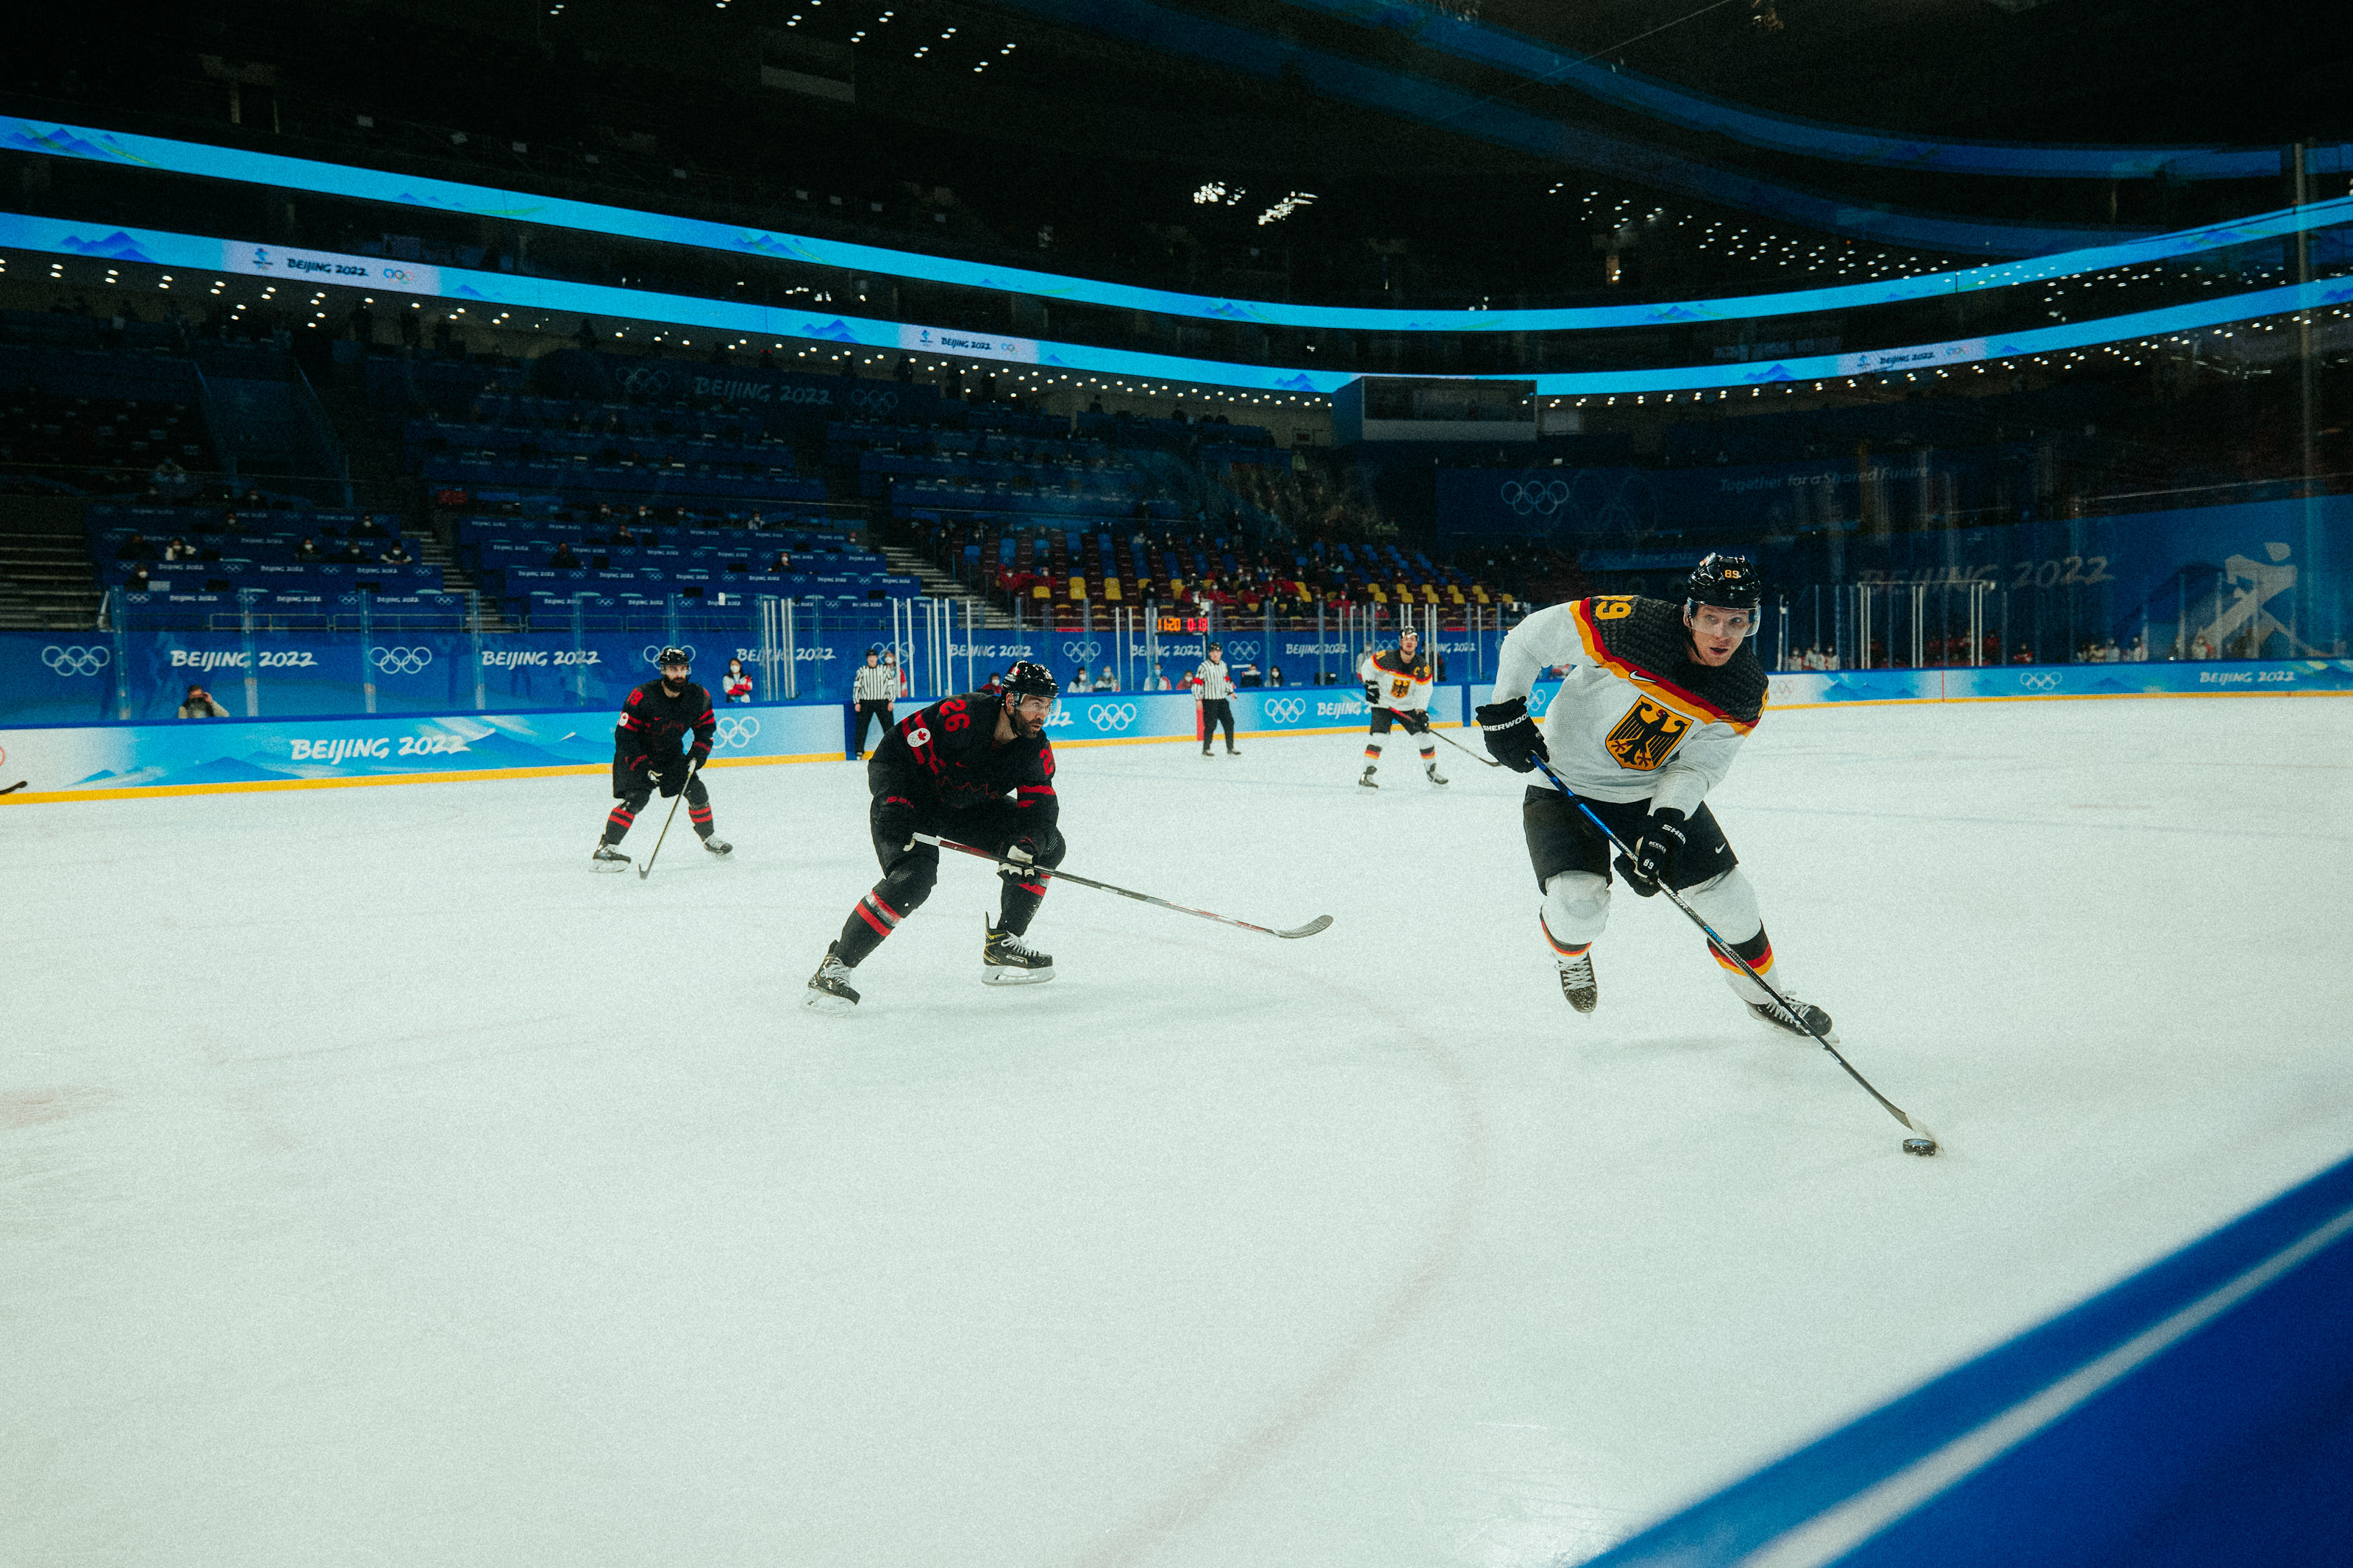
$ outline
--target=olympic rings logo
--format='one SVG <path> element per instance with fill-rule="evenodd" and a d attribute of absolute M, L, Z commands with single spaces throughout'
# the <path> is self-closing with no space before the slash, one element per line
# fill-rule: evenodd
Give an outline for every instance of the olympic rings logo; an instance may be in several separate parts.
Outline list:
<path fill-rule="evenodd" d="M 1256 640 L 1241 639 L 1238 640 L 1230 639 L 1224 643 L 1224 650 L 1237 659 L 1253 659 L 1258 656 L 1259 648 Z"/>
<path fill-rule="evenodd" d="M 1132 726 L 1138 715 L 1136 706 L 1129 701 L 1116 704 L 1094 703 L 1088 710 L 1088 721 L 1099 728 L 1122 731 Z"/>
<path fill-rule="evenodd" d="M 1499 487 L 1499 499 L 1516 514 L 1524 517 L 1537 513 L 1550 516 L 1567 503 L 1571 493 L 1567 481 L 1556 479 L 1549 481 L 1506 480 Z"/>
<path fill-rule="evenodd" d="M 1099 657 L 1103 651 L 1102 645 L 1098 640 L 1070 640 L 1062 645 L 1063 657 L 1079 661 L 1090 661 Z"/>
<path fill-rule="evenodd" d="M 886 412 L 895 409 L 899 398 L 895 388 L 868 389 L 862 387 L 851 390 L 849 400 L 852 407 L 871 412 Z"/>
<path fill-rule="evenodd" d="M 641 394 L 659 393 L 669 389 L 670 378 L 667 372 L 638 365 L 627 371 L 617 378 L 620 390 L 626 393 Z"/>
<path fill-rule="evenodd" d="M 433 653 L 429 647 L 379 647 L 371 650 L 370 657 L 375 668 L 383 673 L 403 675 L 418 673 L 433 661 Z"/>
<path fill-rule="evenodd" d="M 50 645 L 41 649 L 40 661 L 59 677 L 94 676 L 111 663 L 111 650 L 103 647 L 64 647 Z"/>
<path fill-rule="evenodd" d="M 657 662 L 663 648 L 659 646 L 649 645 L 642 651 L 642 657 L 645 663 L 655 668 L 659 668 Z M 683 645 L 683 650 L 687 655 L 691 665 L 696 655 L 696 650 L 693 645 Z"/>
<path fill-rule="evenodd" d="M 1304 716 L 1306 701 L 1301 698 L 1286 698 L 1265 702 L 1263 711 L 1271 721 L 1282 722 L 1295 721 Z"/>
<path fill-rule="evenodd" d="M 389 281 L 396 283 L 407 283 L 415 280 L 413 275 L 404 268 L 390 267 L 386 267 L 381 269 L 381 275 Z"/>
<path fill-rule="evenodd" d="M 747 747 L 761 731 L 757 718 L 731 716 L 719 719 L 715 728 L 715 741 L 717 745 L 723 748 L 729 746 Z"/>
<path fill-rule="evenodd" d="M 2055 672 L 2033 672 L 2020 675 L 2021 685 L 2031 690 L 2054 690 L 2061 683 L 2061 677 Z"/>

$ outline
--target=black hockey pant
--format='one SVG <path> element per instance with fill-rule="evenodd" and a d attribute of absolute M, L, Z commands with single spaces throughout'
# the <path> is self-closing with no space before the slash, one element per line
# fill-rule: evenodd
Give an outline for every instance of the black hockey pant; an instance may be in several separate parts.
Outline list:
<path fill-rule="evenodd" d="M 1370 711 L 1368 736 L 1364 753 L 1367 770 L 1377 767 L 1382 753 L 1385 737 L 1399 721 L 1395 710 L 1376 706 Z M 1418 735 L 1419 755 L 1426 768 L 1435 761 L 1435 742 L 1426 727 Z"/>
<path fill-rule="evenodd" d="M 604 843 L 618 845 L 653 795 L 655 785 L 645 774 L 617 761 L 614 767 L 614 791 L 617 802 L 609 813 L 603 833 Z M 685 787 L 688 814 L 695 834 L 708 840 L 713 833 L 712 807 L 700 769 L 696 769 Z M 683 762 L 672 765 L 684 767 Z"/>
<path fill-rule="evenodd" d="M 1203 700 L 1201 706 L 1201 740 L 1204 755 L 1209 753 L 1212 741 L 1222 724 L 1227 749 L 1231 752 L 1235 746 L 1235 731 L 1230 701 L 1227 700 Z"/>
<path fill-rule="evenodd" d="M 881 735 L 887 735 L 892 725 L 892 704 L 886 700 L 866 700 L 857 703 L 855 740 L 851 749 L 855 755 L 861 758 L 867 753 L 866 739 L 870 720 L 877 725 Z"/>
<path fill-rule="evenodd" d="M 927 843 L 886 842 L 874 821 L 880 810 L 879 801 L 871 808 L 870 826 L 883 877 L 857 905 L 844 924 L 838 950 L 842 962 L 854 968 L 930 896 L 938 873 L 940 849 Z M 969 810 L 935 815 L 918 811 L 914 830 L 1000 854 L 1017 838 L 1037 831 L 1023 820 L 1028 815 L 1009 800 L 997 800 Z M 1003 871 L 997 930 L 1017 935 L 1026 932 L 1044 897 L 1047 879 Z M 1049 826 L 1034 855 L 1037 865 L 1049 868 L 1060 864 L 1067 847 L 1060 833 Z"/>

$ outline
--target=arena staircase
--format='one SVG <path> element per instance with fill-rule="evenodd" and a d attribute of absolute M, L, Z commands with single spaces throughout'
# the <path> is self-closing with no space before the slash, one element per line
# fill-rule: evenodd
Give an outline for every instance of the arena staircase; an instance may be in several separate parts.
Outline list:
<path fill-rule="evenodd" d="M 878 542 L 878 547 L 894 575 L 913 575 L 920 581 L 923 596 L 960 601 L 968 608 L 976 609 L 983 626 L 990 629 L 1011 628 L 1014 623 L 1009 612 L 978 596 L 917 552 Z"/>
<path fill-rule="evenodd" d="M 83 501 L 72 498 L 0 496 L 0 628 L 79 631 L 95 628 L 102 596 L 82 528 Z"/>

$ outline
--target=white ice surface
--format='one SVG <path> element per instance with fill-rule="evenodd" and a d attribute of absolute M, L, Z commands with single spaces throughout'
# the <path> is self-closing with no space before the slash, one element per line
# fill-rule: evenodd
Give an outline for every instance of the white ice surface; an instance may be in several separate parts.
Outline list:
<path fill-rule="evenodd" d="M 799 1008 L 805 978 L 873 875 L 861 769 L 814 764 L 713 773 L 723 864 L 677 829 L 650 880 L 588 872 L 604 781 L 584 777 L 0 808 L 8 1027 L 0 1041 L 0 1563 L 34 1564 L 1195 1565 L 1518 1565 L 1576 1558 L 2098 1289 L 2353 1150 L 2342 955 L 2353 856 L 2353 703 L 2282 699 L 1884 708 L 1770 715 L 1714 802 L 1759 889 L 1786 980 L 1831 1009 L 1857 1067 L 1944 1136 L 1942 1158 L 1904 1158 L 1900 1129 L 1821 1054 L 1748 1023 L 1672 909 L 1619 894 L 1589 1018 L 1563 1005 L 1538 934 L 1514 778 L 1443 750 L 1452 788 L 1430 790 L 1395 736 L 1378 794 L 1357 790 L 1355 737 L 1250 741 L 1233 761 L 1176 745 L 1067 751 L 1060 772 L 1071 869 L 1278 925 L 1333 913 L 1328 933 L 1281 942 L 1067 887 L 1032 930 L 1062 977 L 1033 989 L 977 983 L 987 868 L 950 857 L 934 898 L 857 975 L 867 1002 L 840 1021 Z"/>

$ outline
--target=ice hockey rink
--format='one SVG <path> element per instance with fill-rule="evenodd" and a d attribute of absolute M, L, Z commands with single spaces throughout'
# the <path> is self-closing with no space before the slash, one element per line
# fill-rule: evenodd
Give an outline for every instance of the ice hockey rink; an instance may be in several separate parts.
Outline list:
<path fill-rule="evenodd" d="M 1060 752 L 1067 869 L 1273 925 L 1333 915 L 1324 934 L 1284 942 L 1065 886 L 1032 928 L 1060 977 L 1028 989 L 978 984 L 987 868 L 949 857 L 936 895 L 857 974 L 866 1002 L 846 1020 L 805 1012 L 803 983 L 874 871 L 861 769 L 836 763 L 714 771 L 721 863 L 677 827 L 650 879 L 591 875 L 585 858 L 608 803 L 599 776 L 215 795 L 0 810 L 11 1023 L 0 1049 L 0 1562 L 480 1564 L 1527 1565 L 1581 1562 L 1673 1509 L 2101 1289 L 2353 1151 L 2353 1057 L 2344 1049 L 2344 919 L 2353 867 L 2353 703 L 2271 697 L 1882 707 L 1771 712 L 1712 802 L 1758 888 L 1785 983 L 1830 1008 L 1855 1066 L 1942 1136 L 1941 1158 L 1905 1159 L 1899 1128 L 1821 1052 L 1750 1023 L 1666 900 L 1617 895 L 1592 1016 L 1565 1007 L 1536 927 L 1513 776 L 1441 747 L 1450 788 L 1430 789 L 1394 735 L 1377 793 L 1357 789 L 1358 736 L 1247 740 L 1236 759 L 1161 743 Z"/>

